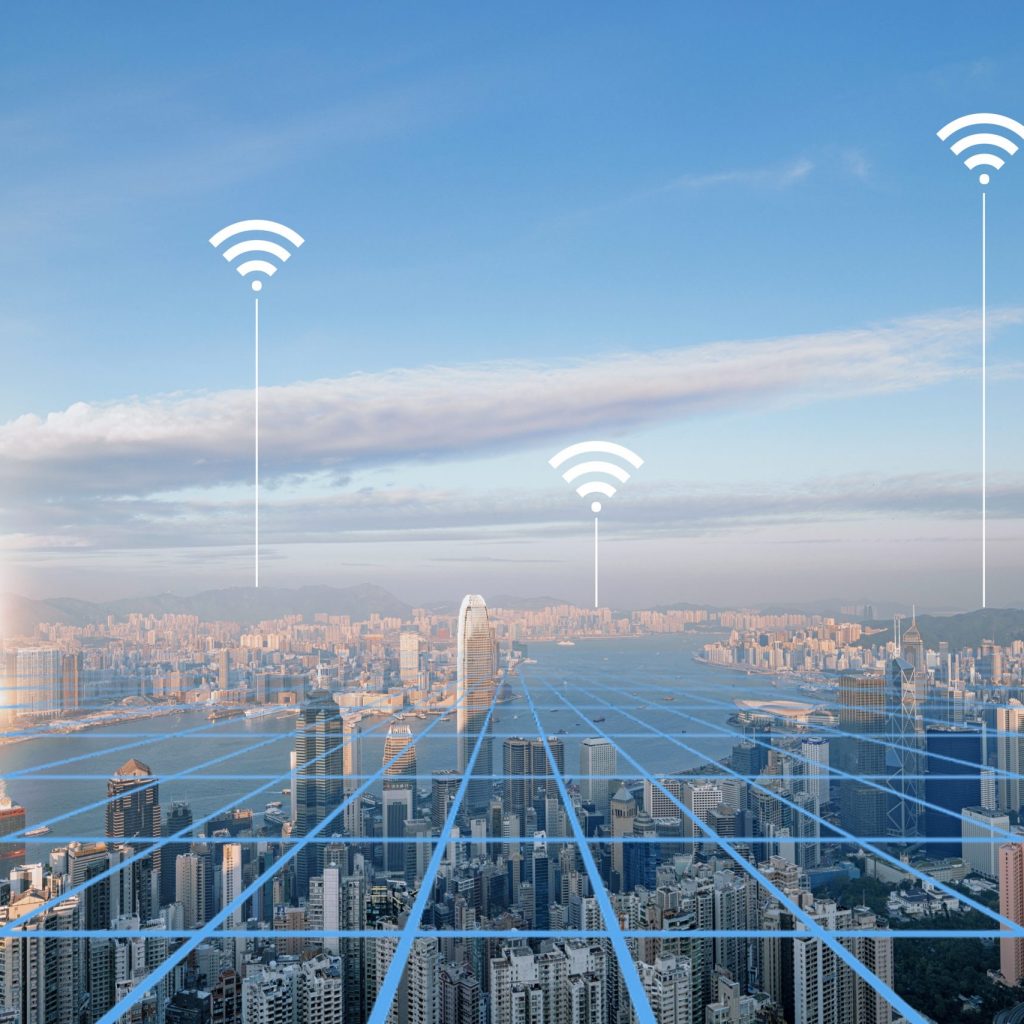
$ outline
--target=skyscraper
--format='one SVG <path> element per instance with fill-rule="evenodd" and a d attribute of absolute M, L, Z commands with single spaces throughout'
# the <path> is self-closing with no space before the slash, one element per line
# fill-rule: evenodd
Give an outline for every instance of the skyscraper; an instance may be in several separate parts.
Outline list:
<path fill-rule="evenodd" d="M 1002 916 L 1017 924 L 1024 924 L 1024 846 L 1018 843 L 1005 843 L 999 847 L 999 911 Z M 1006 985 L 1015 986 L 1024 979 L 1024 938 L 1010 936 L 1000 939 L 1000 970 Z"/>
<path fill-rule="evenodd" d="M 433 829 L 438 832 L 442 829 L 450 809 L 450 805 L 455 798 L 461 781 L 461 775 L 454 769 L 442 769 L 434 772 L 432 782 L 431 805 L 431 824 Z"/>
<path fill-rule="evenodd" d="M 830 756 L 829 740 L 821 738 L 813 737 L 802 740 L 800 753 L 805 760 L 801 770 L 807 777 L 804 781 L 804 790 L 816 799 L 816 813 L 829 802 L 830 794 L 829 762 Z"/>
<path fill-rule="evenodd" d="M 458 770 L 464 774 L 479 737 L 480 746 L 472 777 L 467 786 L 466 798 L 467 812 L 473 813 L 487 809 L 493 785 L 487 778 L 477 778 L 493 774 L 493 757 L 490 730 L 483 731 L 486 717 L 496 695 L 497 653 L 494 629 L 490 624 L 484 599 L 479 595 L 465 595 L 459 611 L 457 635 L 456 697 L 458 702 L 456 713 L 458 741 Z"/>
<path fill-rule="evenodd" d="M 393 722 L 389 727 L 385 742 L 383 758 L 384 769 L 383 792 L 383 836 L 389 839 L 399 839 L 405 835 L 404 823 L 414 816 L 415 777 L 417 770 L 416 751 L 410 727 L 404 723 Z M 384 843 L 384 866 L 390 872 L 405 872 L 405 845 L 400 842 Z"/>
<path fill-rule="evenodd" d="M 903 636 L 903 650 L 913 654 L 913 660 L 896 657 L 889 664 L 886 695 L 887 737 L 890 744 L 885 755 L 888 765 L 889 785 L 898 795 L 888 806 L 888 834 L 898 837 L 911 837 L 921 835 L 923 826 L 920 800 L 924 792 L 924 720 L 927 674 L 924 664 L 923 644 L 915 624 Z"/>
<path fill-rule="evenodd" d="M 603 816 L 605 824 L 609 823 L 611 787 L 613 783 L 613 778 L 593 778 L 593 776 L 615 776 L 617 768 L 617 753 L 613 744 L 605 738 L 590 737 L 582 741 L 580 751 L 580 774 L 579 783 L 582 799 L 593 804 L 598 812 Z"/>
<path fill-rule="evenodd" d="M 222 909 L 226 909 L 237 900 L 243 889 L 242 860 L 242 846 L 238 843 L 223 843 L 222 848 Z M 232 909 L 226 922 L 229 928 L 240 928 L 245 922 L 245 908 L 242 903 Z"/>
<path fill-rule="evenodd" d="M 948 837 L 947 842 L 929 844 L 928 850 L 931 857 L 962 855 L 962 832 L 961 813 L 964 808 L 978 805 L 980 798 L 980 783 L 981 737 L 978 731 L 955 726 L 929 725 L 926 730 L 927 764 L 924 793 L 926 802 L 951 812 L 947 814 L 928 806 L 924 812 L 925 833 L 930 839 Z"/>
<path fill-rule="evenodd" d="M 900 644 L 900 655 L 913 669 L 916 675 L 926 678 L 928 673 L 924 642 L 916 622 L 916 611 L 909 628 L 902 634 Z"/>
<path fill-rule="evenodd" d="M 509 737 L 503 741 L 503 756 L 502 773 L 504 777 L 503 803 L 506 813 L 518 814 L 521 823 L 526 823 L 526 810 L 534 805 L 534 797 L 539 787 L 543 786 L 546 796 L 557 796 L 557 784 L 553 781 L 545 742 L 539 738 Z M 564 772 L 564 744 L 556 737 L 549 737 L 547 743 L 560 773 Z"/>
<path fill-rule="evenodd" d="M 610 802 L 611 822 L 611 833 L 613 838 L 631 836 L 637 812 L 636 800 L 624 785 L 620 785 Z M 611 857 L 611 866 L 614 877 L 611 887 L 613 891 L 621 891 L 625 880 L 624 861 L 624 843 L 618 842 L 612 844 Z"/>
<path fill-rule="evenodd" d="M 403 684 L 410 685 L 418 683 L 420 676 L 420 657 L 422 642 L 418 632 L 405 631 L 399 635 L 399 677 Z"/>
<path fill-rule="evenodd" d="M 343 747 L 342 754 L 343 770 L 342 795 L 343 799 L 351 797 L 360 784 L 360 747 L 363 729 L 362 714 L 347 714 L 342 717 L 342 727 Z M 342 813 L 343 828 L 346 835 L 353 837 L 363 835 L 361 800 L 355 799 L 349 802 Z"/>
<path fill-rule="evenodd" d="M 145 837 L 161 837 L 162 831 L 158 781 L 148 765 L 135 758 L 129 758 L 108 781 L 107 793 L 108 799 L 105 810 L 105 835 L 141 849 L 147 844 L 138 841 Z M 140 916 L 146 921 L 159 908 L 153 904 L 159 899 L 159 890 L 153 891 L 153 881 L 158 882 L 162 863 L 160 847 L 154 847 L 148 856 L 132 864 L 136 897 Z M 132 913 L 136 908 L 122 906 L 122 913 Z"/>
<path fill-rule="evenodd" d="M 840 782 L 840 808 L 842 825 L 857 835 L 880 836 L 886 833 L 886 795 L 878 786 L 884 783 L 885 772 L 886 680 L 876 676 L 843 676 L 839 683 L 839 724 L 842 731 L 848 734 L 837 741 L 840 769 L 853 778 L 842 778 Z M 871 784 L 862 780 L 862 776 L 872 776 Z"/>
<path fill-rule="evenodd" d="M 846 964 L 829 945 L 816 938 L 793 940 L 794 1020 L 797 1024 L 833 1024 L 840 1021 L 855 1021 L 859 1024 L 892 1024 L 892 1010 L 888 1002 Z M 883 982 L 891 986 L 893 982 L 892 938 L 865 936 L 839 939 L 841 943 Z M 827 929 L 877 931 L 884 927 L 866 908 L 842 909 L 831 901 L 816 901 L 807 911 Z M 803 924 L 798 922 L 796 927 L 802 930 Z"/>
<path fill-rule="evenodd" d="M 190 929 L 198 927 L 205 923 L 209 915 L 206 903 L 206 858 L 195 853 L 187 852 L 176 857 L 174 864 L 175 890 L 175 901 L 182 905 L 183 911 L 184 927 Z"/>
<path fill-rule="evenodd" d="M 62 707 L 62 682 L 63 656 L 59 649 L 45 647 L 20 648 L 16 654 L 16 680 L 13 701 L 18 715 L 49 718 L 59 715 Z"/>
<path fill-rule="evenodd" d="M 293 835 L 300 837 L 308 835 L 340 805 L 343 791 L 342 722 L 338 707 L 327 690 L 315 690 L 298 715 L 296 727 L 296 761 L 295 784 L 296 823 Z M 310 877 L 320 874 L 322 866 L 322 844 L 310 843 L 301 849 L 296 858 L 296 872 L 299 895 L 307 894 Z M 341 820 L 327 834 L 342 830 Z"/>
<path fill-rule="evenodd" d="M 161 850 L 161 862 L 166 868 L 161 874 L 161 904 L 165 905 L 175 901 L 176 881 L 175 863 L 178 856 L 189 851 L 191 842 L 187 834 L 179 841 L 164 844 Z M 163 834 L 171 836 L 191 827 L 193 820 L 191 805 L 184 801 L 174 801 L 170 805 L 163 823 Z"/>
<path fill-rule="evenodd" d="M 1024 801 L 1021 775 L 1024 768 L 1024 705 L 1017 698 L 1010 698 L 1006 703 L 996 708 L 996 737 L 997 767 L 999 771 L 997 793 L 998 807 L 1003 810 L 1017 812 Z"/>

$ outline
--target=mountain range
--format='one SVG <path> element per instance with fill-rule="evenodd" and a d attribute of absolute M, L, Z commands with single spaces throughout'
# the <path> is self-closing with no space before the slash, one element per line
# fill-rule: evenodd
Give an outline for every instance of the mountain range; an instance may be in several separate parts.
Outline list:
<path fill-rule="evenodd" d="M 0 626 L 8 636 L 31 634 L 40 622 L 64 623 L 79 626 L 104 623 L 110 615 L 121 619 L 130 613 L 195 615 L 204 621 L 229 621 L 250 625 L 295 614 L 310 620 L 315 614 L 346 615 L 362 621 L 375 612 L 388 617 L 408 618 L 413 607 L 379 585 L 365 583 L 341 588 L 322 585 L 293 588 L 267 587 L 236 587 L 204 591 L 188 597 L 168 593 L 98 602 L 69 598 L 36 600 L 13 594 L 0 595 Z M 955 650 L 967 646 L 977 647 L 984 638 L 1005 645 L 1024 638 L 1024 609 L 987 609 L 948 615 L 919 615 L 916 620 L 926 645 L 934 649 L 943 639 Z M 487 596 L 489 607 L 517 610 L 538 610 L 555 605 L 572 604 L 564 599 L 546 596 L 525 598 L 508 595 Z M 455 614 L 461 597 L 424 606 L 435 614 Z M 891 637 L 892 620 L 877 619 L 863 624 L 888 631 Z M 886 638 L 885 633 L 876 633 L 864 641 L 876 643 Z M 681 602 L 660 609 L 699 607 Z"/>
<path fill-rule="evenodd" d="M 375 612 L 388 617 L 408 618 L 413 607 L 380 586 L 365 583 L 342 588 L 320 585 L 295 588 L 263 587 L 238 587 L 210 590 L 184 597 L 169 593 L 101 602 L 94 602 L 71 598 L 52 598 L 36 600 L 13 594 L 0 595 L 0 624 L 8 636 L 31 634 L 40 622 L 61 623 L 78 626 L 104 623 L 110 615 L 121 619 L 131 613 L 152 615 L 177 614 L 197 615 L 203 621 L 232 621 L 247 625 L 295 614 L 311 619 L 315 614 L 347 615 L 356 620 L 366 620 Z M 506 595 L 497 595 L 488 599 L 489 606 L 522 610 L 535 610 L 553 605 L 570 603 L 562 599 L 543 597 L 525 599 Z M 426 606 L 431 612 L 454 614 L 459 606 L 460 599 Z"/>

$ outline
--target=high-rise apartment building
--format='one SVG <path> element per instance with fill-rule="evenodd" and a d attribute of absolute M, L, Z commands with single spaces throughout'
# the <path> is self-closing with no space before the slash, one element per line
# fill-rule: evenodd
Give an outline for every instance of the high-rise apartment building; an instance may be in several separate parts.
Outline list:
<path fill-rule="evenodd" d="M 692 997 L 691 962 L 687 957 L 671 955 L 658 955 L 650 965 L 641 961 L 638 965 L 642 982 L 651 1006 L 656 1024 L 691 1024 L 695 1019 Z"/>
<path fill-rule="evenodd" d="M 996 708 L 996 744 L 998 776 L 997 794 L 998 806 L 1001 810 L 1017 812 L 1024 801 L 1022 786 L 1024 771 L 1024 705 L 1016 698 L 1011 698 Z"/>
<path fill-rule="evenodd" d="M 999 911 L 1002 916 L 1017 924 L 1024 925 L 1024 845 L 1017 843 L 1004 843 L 998 849 Z M 1024 978 L 1024 938 L 1011 936 L 1000 939 L 1000 971 L 1005 984 L 1016 987 Z"/>
<path fill-rule="evenodd" d="M 228 928 L 239 928 L 244 924 L 246 917 L 244 902 L 231 907 L 238 900 L 243 890 L 243 878 L 242 845 L 238 843 L 225 843 L 221 845 L 222 855 L 222 872 L 221 876 L 222 898 L 222 909 L 232 908 L 227 919 Z"/>
<path fill-rule="evenodd" d="M 183 911 L 184 927 L 189 929 L 196 928 L 204 924 L 210 914 L 206 904 L 206 858 L 190 851 L 176 857 L 174 863 L 175 891 L 175 901 L 181 904 Z"/>

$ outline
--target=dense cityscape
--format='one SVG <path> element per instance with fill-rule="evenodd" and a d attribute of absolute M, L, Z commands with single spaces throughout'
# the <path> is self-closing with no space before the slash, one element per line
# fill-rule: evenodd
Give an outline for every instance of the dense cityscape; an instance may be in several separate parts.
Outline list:
<path fill-rule="evenodd" d="M 1024 930 L 997 939 L 1001 926 L 1024 925 L 1024 833 L 1018 828 L 1024 746 L 1023 642 L 926 643 L 914 617 L 881 625 L 866 608 L 848 618 L 688 608 L 617 615 L 562 605 L 533 610 L 493 609 L 469 594 L 457 612 L 416 610 L 409 616 L 294 615 L 254 624 L 200 621 L 199 616 L 135 614 L 84 625 L 47 623 L 3 646 L 4 747 L 19 757 L 0 802 L 0 1020 L 10 1024 L 152 1021 L 170 1024 L 375 1021 L 481 1024 L 657 1021 L 661 1024 L 892 1022 L 903 1019 L 988 1020 L 1024 1001 Z M 940 957 L 943 942 L 973 950 L 984 990 L 921 993 L 908 963 L 915 945 Z M 67 804 L 18 802 L 29 781 L 65 789 Z M 625 679 L 604 664 L 619 647 L 631 672 Z M 260 775 L 232 763 L 256 747 Z M 170 756 L 161 744 L 179 736 L 192 754 Z M 656 764 L 648 740 L 672 746 Z"/>

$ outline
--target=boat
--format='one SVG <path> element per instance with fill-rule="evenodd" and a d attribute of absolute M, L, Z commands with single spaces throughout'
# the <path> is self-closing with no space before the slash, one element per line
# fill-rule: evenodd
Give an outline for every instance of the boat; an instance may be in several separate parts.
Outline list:
<path fill-rule="evenodd" d="M 24 835 L 27 838 L 34 838 L 44 836 L 52 832 L 51 826 L 43 825 L 25 831 Z"/>
<path fill-rule="evenodd" d="M 208 714 L 208 719 L 212 721 L 243 716 L 246 714 L 246 709 L 240 708 L 221 708 L 215 709 Z"/>
<path fill-rule="evenodd" d="M 666 695 L 662 697 L 662 700 L 666 702 L 671 702 L 675 700 L 675 697 L 670 695 Z"/>
<path fill-rule="evenodd" d="M 571 647 L 575 646 L 575 642 L 571 640 L 559 640 L 556 645 L 563 647 Z"/>
<path fill-rule="evenodd" d="M 567 730 L 563 728 L 562 728 L 558 730 L 557 730 L 555 734 L 560 736 L 567 735 Z"/>
<path fill-rule="evenodd" d="M 603 723 L 606 720 L 604 716 L 595 717 L 592 721 L 595 724 Z"/>
<path fill-rule="evenodd" d="M 259 718 L 274 715 L 280 710 L 275 706 L 260 706 L 246 709 L 243 715 L 247 718 Z"/>

